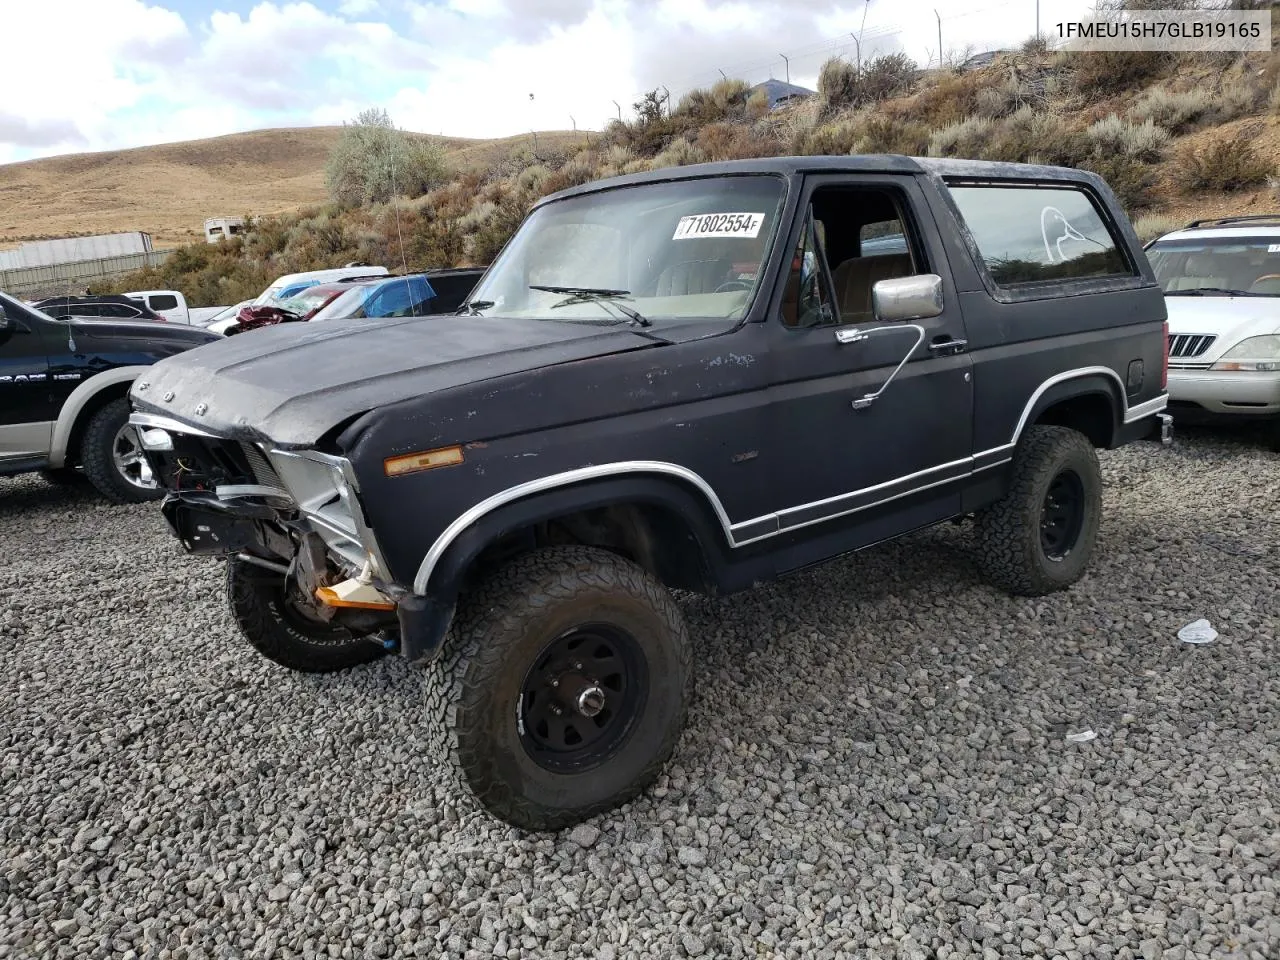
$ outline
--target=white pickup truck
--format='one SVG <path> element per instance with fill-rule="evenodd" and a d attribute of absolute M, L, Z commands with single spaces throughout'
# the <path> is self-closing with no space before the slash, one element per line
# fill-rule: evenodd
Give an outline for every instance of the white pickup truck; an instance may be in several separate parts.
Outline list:
<path fill-rule="evenodd" d="M 142 301 L 154 312 L 164 317 L 166 321 L 198 326 L 202 325 L 202 321 L 211 318 L 226 308 L 222 306 L 210 307 L 189 307 L 182 292 L 171 290 L 130 291 L 123 295 Z"/>

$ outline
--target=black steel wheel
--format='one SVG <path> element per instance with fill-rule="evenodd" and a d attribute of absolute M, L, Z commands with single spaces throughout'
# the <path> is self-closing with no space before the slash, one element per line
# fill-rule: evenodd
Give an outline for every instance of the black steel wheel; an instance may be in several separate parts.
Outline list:
<path fill-rule="evenodd" d="M 523 745 L 532 759 L 545 769 L 555 771 L 583 771 L 607 761 L 627 738 L 648 697 L 648 666 L 634 637 L 617 627 L 603 622 L 576 627 L 549 643 L 526 676 L 520 700 L 518 725 Z"/>
<path fill-rule="evenodd" d="M 1016 449 L 1004 497 L 975 514 L 979 565 L 988 580 L 1013 595 L 1041 596 L 1070 586 L 1082 577 L 1092 557 L 1101 518 L 1101 478 L 1097 455 L 1090 440 L 1078 431 L 1062 426 L 1034 425 L 1027 428 Z"/>
<path fill-rule="evenodd" d="M 455 628 L 440 659 L 427 666 L 428 709 L 441 726 L 430 747 L 433 757 L 447 766 L 491 814 L 515 826 L 537 830 L 557 830 L 624 803 L 652 781 L 675 748 L 692 691 L 691 646 L 682 615 L 665 588 L 640 567 L 604 549 L 572 546 L 535 549 L 495 571 L 462 599 Z"/>
<path fill-rule="evenodd" d="M 1056 562 L 1064 560 L 1076 546 L 1084 524 L 1085 510 L 1085 498 L 1083 482 L 1074 470 L 1068 469 L 1057 474 L 1051 482 L 1043 503 L 1040 528 L 1041 544 L 1047 558 Z"/>

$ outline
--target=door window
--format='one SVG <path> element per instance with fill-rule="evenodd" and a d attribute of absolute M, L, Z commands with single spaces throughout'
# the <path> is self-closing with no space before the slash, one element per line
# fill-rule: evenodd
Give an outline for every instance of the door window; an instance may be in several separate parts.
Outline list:
<path fill-rule="evenodd" d="M 784 299 L 784 322 L 791 326 L 833 325 L 873 321 L 871 294 L 874 285 L 882 280 L 915 275 L 925 271 L 922 249 L 909 228 L 901 198 L 891 189 L 824 187 L 814 192 L 810 210 L 812 227 L 807 226 L 802 241 L 805 256 L 793 262 L 793 283 L 789 285 L 791 312 Z M 808 312 L 794 307 L 803 304 L 806 290 L 811 301 Z"/>
<path fill-rule="evenodd" d="M 782 305 L 783 321 L 787 326 L 801 328 L 826 325 L 836 322 L 830 290 L 825 277 L 825 262 L 819 245 L 818 224 L 811 211 L 806 217 L 799 242 L 793 256 L 789 277 Z"/>
<path fill-rule="evenodd" d="M 178 308 L 178 301 L 176 297 L 172 295 L 156 295 L 148 298 L 149 306 L 156 311 L 164 311 Z"/>

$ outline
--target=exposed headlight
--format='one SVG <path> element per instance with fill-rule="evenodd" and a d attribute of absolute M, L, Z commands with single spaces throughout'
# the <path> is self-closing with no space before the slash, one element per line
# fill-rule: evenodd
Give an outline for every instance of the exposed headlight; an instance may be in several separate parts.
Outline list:
<path fill-rule="evenodd" d="M 1265 372 L 1280 371 L 1280 335 L 1264 335 L 1249 338 L 1242 341 L 1230 350 L 1218 361 L 1210 369 L 1226 371 L 1250 371 Z"/>
<path fill-rule="evenodd" d="M 174 447 L 172 437 L 167 431 L 157 428 L 140 429 L 138 433 L 142 447 L 147 450 L 165 452 L 173 451 Z"/>

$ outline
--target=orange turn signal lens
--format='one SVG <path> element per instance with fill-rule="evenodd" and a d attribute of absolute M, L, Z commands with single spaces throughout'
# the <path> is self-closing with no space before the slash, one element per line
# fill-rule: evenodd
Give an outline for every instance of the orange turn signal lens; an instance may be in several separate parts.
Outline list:
<path fill-rule="evenodd" d="M 463 462 L 463 453 L 461 445 L 384 459 L 384 470 L 387 477 L 394 477 L 427 470 L 443 466 L 455 465 Z"/>
<path fill-rule="evenodd" d="M 374 591 L 366 589 L 365 593 L 370 595 L 366 597 L 359 590 L 343 591 L 329 587 L 319 587 L 315 594 L 317 600 L 325 605 L 337 608 L 344 608 L 389 611 L 395 610 L 396 606 L 394 602 L 383 599 Z"/>

